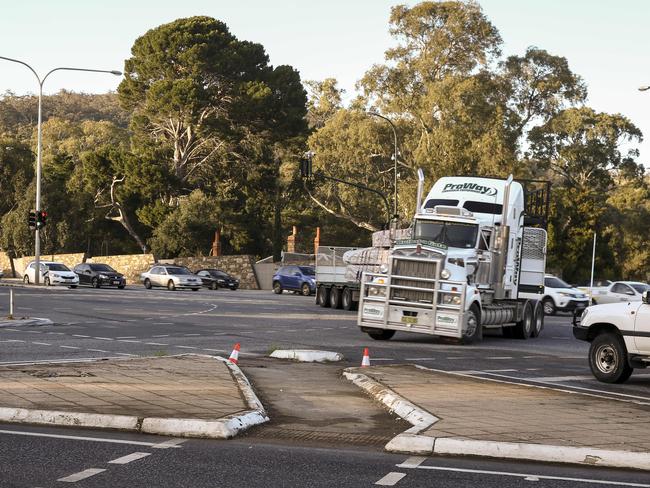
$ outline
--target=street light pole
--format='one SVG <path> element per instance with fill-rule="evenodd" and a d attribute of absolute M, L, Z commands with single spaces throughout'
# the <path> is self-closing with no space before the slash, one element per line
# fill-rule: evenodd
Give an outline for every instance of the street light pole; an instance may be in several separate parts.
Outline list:
<path fill-rule="evenodd" d="M 378 117 L 387 121 L 390 125 L 392 129 L 394 137 L 394 203 L 394 210 L 393 219 L 396 221 L 398 217 L 398 202 L 397 198 L 398 192 L 398 176 L 397 169 L 398 146 L 398 142 L 396 128 L 393 122 L 388 118 L 376 112 L 370 111 L 369 110 L 368 114 Z"/>
<path fill-rule="evenodd" d="M 105 70 L 65 67 L 60 67 L 52 69 L 41 79 L 34 69 L 26 63 L 16 59 L 0 56 L 0 59 L 21 64 L 27 67 L 35 76 L 39 84 L 38 107 L 37 138 L 37 153 L 36 176 L 36 199 L 35 203 L 37 215 L 37 219 L 40 219 L 41 203 L 41 181 L 42 159 L 42 106 L 43 86 L 46 79 L 54 72 L 63 70 L 88 72 L 105 73 L 121 76 L 122 72 L 115 70 Z M 40 245 L 40 229 L 37 224 L 35 231 L 35 284 L 40 284 L 40 256 L 41 252 Z"/>

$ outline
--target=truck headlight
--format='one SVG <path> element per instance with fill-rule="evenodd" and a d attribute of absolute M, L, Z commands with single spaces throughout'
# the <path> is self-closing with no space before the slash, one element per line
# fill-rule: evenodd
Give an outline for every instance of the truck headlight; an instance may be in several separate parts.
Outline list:
<path fill-rule="evenodd" d="M 446 280 L 447 278 L 448 280 L 451 276 L 451 274 L 449 270 L 445 269 L 443 269 L 440 274 L 441 278 Z"/>
<path fill-rule="evenodd" d="M 388 266 L 386 264 L 382 264 L 379 269 L 380 273 L 384 274 L 388 273 Z"/>
<path fill-rule="evenodd" d="M 370 285 L 369 287 L 368 285 L 368 296 L 383 297 L 385 297 L 386 293 L 386 291 L 384 287 L 374 286 Z"/>
<path fill-rule="evenodd" d="M 458 295 L 443 293 L 440 297 L 440 303 L 446 305 L 460 305 L 461 301 L 461 297 Z"/>

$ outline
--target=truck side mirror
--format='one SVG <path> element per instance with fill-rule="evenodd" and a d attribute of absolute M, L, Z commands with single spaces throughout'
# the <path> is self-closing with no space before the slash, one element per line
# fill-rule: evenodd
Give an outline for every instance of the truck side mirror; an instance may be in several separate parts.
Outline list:
<path fill-rule="evenodd" d="M 650 290 L 645 290 L 642 294 L 642 302 L 645 304 L 650 304 Z"/>

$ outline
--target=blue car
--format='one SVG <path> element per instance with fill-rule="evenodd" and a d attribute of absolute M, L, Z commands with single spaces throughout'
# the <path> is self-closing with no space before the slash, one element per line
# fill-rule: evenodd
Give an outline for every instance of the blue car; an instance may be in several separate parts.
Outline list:
<path fill-rule="evenodd" d="M 284 290 L 299 292 L 306 297 L 316 292 L 315 272 L 313 267 L 309 266 L 283 266 L 273 275 L 273 292 L 280 295 Z"/>

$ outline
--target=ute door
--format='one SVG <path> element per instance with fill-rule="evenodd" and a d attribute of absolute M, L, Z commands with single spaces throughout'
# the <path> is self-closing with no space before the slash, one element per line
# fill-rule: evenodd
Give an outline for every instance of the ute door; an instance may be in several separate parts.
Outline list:
<path fill-rule="evenodd" d="M 638 308 L 635 315 L 635 320 L 634 341 L 639 354 L 650 355 L 650 305 L 643 303 Z"/>
<path fill-rule="evenodd" d="M 609 303 L 622 302 L 628 302 L 636 300 L 636 294 L 632 288 L 626 284 L 622 283 L 617 283 L 612 286 L 610 293 L 610 297 Z"/>

